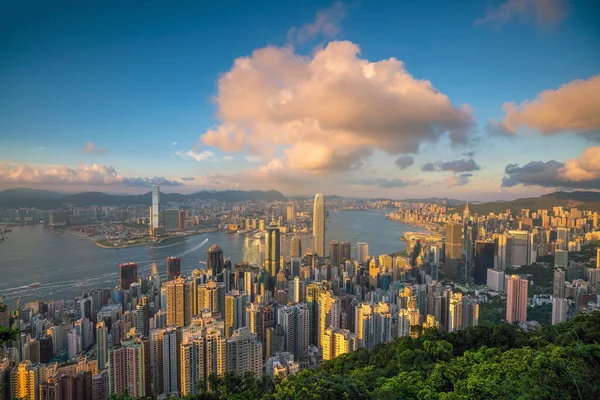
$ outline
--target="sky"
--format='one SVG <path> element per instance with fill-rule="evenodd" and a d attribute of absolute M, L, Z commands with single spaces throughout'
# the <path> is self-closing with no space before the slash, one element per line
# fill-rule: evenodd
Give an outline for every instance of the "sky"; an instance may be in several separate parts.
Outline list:
<path fill-rule="evenodd" d="M 535 196 L 557 190 L 600 190 L 600 3 L 593 0 L 385 1 L 219 1 L 22 1 L 2 5 L 0 24 L 0 189 L 23 187 L 70 192 L 96 190 L 111 193 L 144 193 L 155 183 L 165 192 L 191 193 L 199 190 L 276 189 L 287 195 L 308 195 L 318 192 L 356 197 L 448 197 L 481 201 Z"/>

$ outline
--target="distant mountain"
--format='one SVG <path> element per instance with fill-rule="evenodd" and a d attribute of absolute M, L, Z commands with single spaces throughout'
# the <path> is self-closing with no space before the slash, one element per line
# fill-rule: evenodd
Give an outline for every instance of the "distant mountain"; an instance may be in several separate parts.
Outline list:
<path fill-rule="evenodd" d="M 137 204 L 150 206 L 151 202 L 151 192 L 139 195 L 115 195 L 98 192 L 84 192 L 70 195 L 51 191 L 18 188 L 0 191 L 0 208 L 34 207 L 45 210 L 57 209 L 66 204 L 80 207 L 95 205 L 105 206 L 112 205 L 130 205 Z M 219 202 L 232 203 L 243 201 L 287 201 L 286 197 L 278 191 L 257 191 L 226 190 L 218 192 L 212 191 L 201 191 L 187 195 L 175 193 L 161 193 L 161 203 L 174 202 L 186 202 L 192 200 L 207 200 L 211 199 Z"/>
<path fill-rule="evenodd" d="M 586 209 L 594 211 L 600 211 L 600 192 L 584 191 L 565 192 L 561 191 L 560 191 L 538 197 L 526 198 L 521 198 L 510 201 L 499 201 L 486 203 L 476 204 L 469 203 L 469 209 L 473 212 L 481 214 L 488 214 L 491 212 L 498 213 L 510 209 L 513 213 L 522 209 L 528 209 L 532 210 L 543 209 L 550 209 L 555 206 L 572 207 L 577 207 L 581 209 Z M 449 211 L 462 213 L 464 209 L 464 204 Z"/>

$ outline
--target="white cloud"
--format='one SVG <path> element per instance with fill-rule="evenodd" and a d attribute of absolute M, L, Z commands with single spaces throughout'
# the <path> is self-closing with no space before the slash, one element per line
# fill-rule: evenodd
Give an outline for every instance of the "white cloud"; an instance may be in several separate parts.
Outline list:
<path fill-rule="evenodd" d="M 299 28 L 292 27 L 288 32 L 288 43 L 304 43 L 320 35 L 326 38 L 331 39 L 337 37 L 341 30 L 339 25 L 346 15 L 346 11 L 344 5 L 341 1 L 337 1 L 328 9 L 318 11 L 315 19 L 313 22 L 305 24 Z"/>
<path fill-rule="evenodd" d="M 282 164 L 295 171 L 316 172 L 355 169 L 377 149 L 394 155 L 416 153 L 423 142 L 435 142 L 446 136 L 454 144 L 466 143 L 474 119 L 468 106 L 456 107 L 428 81 L 416 79 L 407 72 L 402 62 L 394 58 L 373 62 L 358 57 L 360 50 L 357 45 L 347 42 L 333 42 L 310 57 L 295 54 L 291 47 L 267 47 L 254 51 L 250 57 L 237 58 L 232 69 L 219 78 L 216 101 L 221 124 L 205 132 L 200 139 L 202 144 L 215 147 L 228 152 L 247 152 L 270 161 L 280 149 Z"/>
<path fill-rule="evenodd" d="M 182 151 L 177 151 L 176 154 L 183 158 L 189 157 L 193 159 L 198 162 L 214 162 L 219 161 L 215 154 L 213 150 L 206 150 L 197 152 L 193 149 L 191 149 L 186 152 Z"/>
<path fill-rule="evenodd" d="M 0 183 L 48 184 L 70 184 L 103 185 L 145 186 L 153 184 L 172 185 L 182 185 L 182 183 L 177 181 L 171 180 L 161 177 L 125 177 L 119 174 L 114 167 L 101 164 L 93 164 L 91 165 L 81 164 L 73 168 L 65 166 L 58 166 L 47 169 L 38 169 L 25 164 L 10 168 L 7 164 L 0 166 Z"/>

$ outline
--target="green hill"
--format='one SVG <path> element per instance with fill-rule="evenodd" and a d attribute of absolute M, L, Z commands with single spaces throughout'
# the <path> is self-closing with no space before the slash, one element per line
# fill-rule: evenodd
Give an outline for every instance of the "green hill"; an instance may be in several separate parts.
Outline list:
<path fill-rule="evenodd" d="M 303 370 L 298 374 L 276 382 L 265 376 L 257 378 L 250 375 L 227 374 L 223 377 L 211 376 L 208 381 L 212 391 L 203 390 L 200 395 L 187 397 L 189 399 L 296 399 L 300 400 L 343 399 L 420 399 L 433 400 L 470 399 L 600 399 L 600 311 L 581 316 L 571 321 L 553 326 L 549 325 L 527 332 L 514 325 L 477 326 L 452 333 L 443 333 L 429 329 L 418 340 L 406 336 L 391 343 L 378 345 L 371 351 L 361 349 L 324 363 L 315 370 Z"/>
<path fill-rule="evenodd" d="M 508 208 L 514 213 L 522 209 L 528 209 L 532 210 L 543 209 L 551 209 L 555 206 L 572 207 L 595 211 L 600 211 L 600 192 L 583 191 L 565 192 L 560 191 L 538 197 L 526 198 L 521 198 L 510 201 L 504 201 L 475 204 L 469 204 L 469 208 L 472 213 L 484 214 L 505 212 Z M 462 205 L 449 209 L 450 213 L 457 212 L 462 213 L 465 207 Z"/>

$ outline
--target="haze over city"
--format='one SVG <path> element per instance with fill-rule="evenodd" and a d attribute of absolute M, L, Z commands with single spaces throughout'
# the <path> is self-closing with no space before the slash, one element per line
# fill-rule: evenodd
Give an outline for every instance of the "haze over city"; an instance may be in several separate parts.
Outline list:
<path fill-rule="evenodd" d="M 176 8 L 161 2 L 87 2 L 81 3 L 11 2 L 3 12 L 0 73 L 0 189 L 22 186 L 70 192 L 97 190 L 112 193 L 144 193 L 155 182 L 166 192 L 190 193 L 198 190 L 251 189 L 276 189 L 287 195 L 307 195 L 319 191 L 346 196 L 406 198 L 440 196 L 440 191 L 461 199 L 490 200 L 534 196 L 560 189 L 598 189 L 600 182 L 599 156 L 600 63 L 597 1 L 512 1 L 502 2 L 364 2 L 262 2 L 258 5 L 241 2 L 179 2 Z"/>

